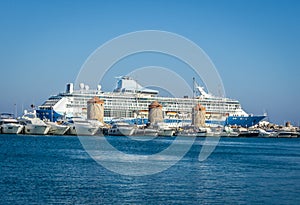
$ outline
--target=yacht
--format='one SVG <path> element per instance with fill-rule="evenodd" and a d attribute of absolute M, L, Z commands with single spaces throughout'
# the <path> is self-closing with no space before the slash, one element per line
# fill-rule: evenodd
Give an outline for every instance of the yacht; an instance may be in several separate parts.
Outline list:
<path fill-rule="evenodd" d="M 136 131 L 137 127 L 128 123 L 124 122 L 117 122 L 113 123 L 111 128 L 108 131 L 108 135 L 119 136 L 133 136 L 131 135 L 135 134 L 135 129 Z"/>
<path fill-rule="evenodd" d="M 294 138 L 298 137 L 298 133 L 294 131 L 291 131 L 281 130 L 277 132 L 277 137 L 280 138 Z"/>
<path fill-rule="evenodd" d="M 92 136 L 96 134 L 103 125 L 99 121 L 95 120 L 87 120 L 83 118 L 77 117 L 76 118 L 72 118 L 67 121 L 69 122 L 63 123 L 69 127 L 68 133 L 72 135 Z"/>
<path fill-rule="evenodd" d="M 50 126 L 46 124 L 46 123 L 36 116 L 36 114 L 35 110 L 32 112 L 27 112 L 27 110 L 25 110 L 24 113 L 24 115 L 19 119 L 20 123 L 24 125 L 24 132 L 25 134 L 38 135 L 46 135 L 50 129 Z"/>
<path fill-rule="evenodd" d="M 7 113 L 2 113 L 0 117 L 0 121 L 1 133 L 6 134 L 20 134 L 22 131 L 23 130 L 24 126 L 20 124 L 17 120 L 18 119 L 15 119 L 13 114 Z"/>
<path fill-rule="evenodd" d="M 137 127 L 139 128 L 135 129 L 134 135 L 139 136 L 158 136 L 159 131 L 157 131 L 159 130 L 155 128 L 150 126 L 149 127 L 145 126 L 140 126 L 142 127 Z"/>
<path fill-rule="evenodd" d="M 206 137 L 209 132 L 210 134 L 210 131 L 206 129 L 200 129 L 194 126 L 190 125 L 189 126 L 185 126 L 179 129 L 177 133 L 174 134 L 177 136 L 198 137 Z"/>
<path fill-rule="evenodd" d="M 50 135 L 64 135 L 70 128 L 69 126 L 62 123 L 58 121 L 59 122 L 46 122 L 46 124 L 50 126 L 50 129 L 48 133 Z"/>
<path fill-rule="evenodd" d="M 268 132 L 263 129 L 258 129 L 259 133 L 258 137 L 272 137 L 272 133 L 270 132 Z"/>
<path fill-rule="evenodd" d="M 225 126 L 223 130 L 220 134 L 220 136 L 227 137 L 237 137 L 239 136 L 239 132 L 237 132 L 234 130 L 229 126 Z"/>
<path fill-rule="evenodd" d="M 260 133 L 258 130 L 245 130 L 247 131 L 242 131 L 239 133 L 239 137 L 259 137 Z"/>
<path fill-rule="evenodd" d="M 163 122 L 164 123 L 157 123 L 154 125 L 152 126 L 158 130 L 158 136 L 174 136 L 175 132 L 175 129 L 171 127 L 167 124 Z"/>

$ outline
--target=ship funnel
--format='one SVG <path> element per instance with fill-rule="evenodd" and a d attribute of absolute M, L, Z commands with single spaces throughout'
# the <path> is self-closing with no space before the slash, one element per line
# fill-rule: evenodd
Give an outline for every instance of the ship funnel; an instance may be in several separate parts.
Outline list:
<path fill-rule="evenodd" d="M 205 107 L 199 104 L 196 105 L 196 106 L 192 108 L 192 125 L 194 125 L 196 127 L 204 127 L 205 125 L 205 117 L 206 111 Z"/>
<path fill-rule="evenodd" d="M 158 123 L 163 122 L 163 116 L 162 105 L 157 102 L 158 101 L 153 101 L 149 106 L 149 112 L 148 119 L 151 124 L 155 124 Z"/>
<path fill-rule="evenodd" d="M 91 99 L 87 102 L 87 119 L 91 119 L 100 121 L 100 122 L 104 123 L 104 119 L 103 121 L 104 115 L 104 101 L 97 97 L 95 97 Z"/>
<path fill-rule="evenodd" d="M 69 83 L 68 85 L 67 83 L 66 89 L 66 93 L 72 94 L 74 90 L 74 86 L 73 83 Z"/>

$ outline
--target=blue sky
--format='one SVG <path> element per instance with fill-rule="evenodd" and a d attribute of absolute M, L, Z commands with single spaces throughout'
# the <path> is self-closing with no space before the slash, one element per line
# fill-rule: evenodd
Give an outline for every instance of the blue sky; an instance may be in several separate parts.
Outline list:
<path fill-rule="evenodd" d="M 82 65 L 89 55 L 98 47 L 107 41 L 125 33 L 141 30 L 162 30 L 176 33 L 190 39 L 201 47 L 208 55 L 214 63 L 220 74 L 223 81 L 227 97 L 238 99 L 247 112 L 257 114 L 267 111 L 272 122 L 280 123 L 289 120 L 297 125 L 300 120 L 299 68 L 300 62 L 300 2 L 296 1 L 246 0 L 206 1 L 82 1 L 26 1 L 0 1 L 0 45 L 1 91 L 0 112 L 14 112 L 14 104 L 16 104 L 20 115 L 22 107 L 27 108 L 33 103 L 39 105 L 51 95 L 64 90 L 66 83 L 74 81 Z M 103 86 L 110 87 L 109 83 Z"/>

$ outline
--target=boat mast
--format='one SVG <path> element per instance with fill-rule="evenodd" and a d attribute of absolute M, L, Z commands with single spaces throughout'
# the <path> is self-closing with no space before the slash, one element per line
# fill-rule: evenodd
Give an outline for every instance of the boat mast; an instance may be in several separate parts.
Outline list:
<path fill-rule="evenodd" d="M 192 105 L 192 117 L 191 115 L 192 119 L 192 125 L 193 123 L 193 119 L 195 119 L 195 113 L 196 115 L 195 111 L 195 107 L 194 109 L 195 105 L 195 77 L 193 77 L 193 90 Z"/>
<path fill-rule="evenodd" d="M 195 77 L 193 77 L 193 100 L 194 102 L 195 94 Z"/>
<path fill-rule="evenodd" d="M 15 116 L 13 117 L 17 118 L 17 105 L 18 104 L 14 103 L 14 114 Z"/>
<path fill-rule="evenodd" d="M 51 106 L 51 122 L 54 122 L 54 118 L 53 114 L 54 114 L 53 110 L 53 106 Z"/>

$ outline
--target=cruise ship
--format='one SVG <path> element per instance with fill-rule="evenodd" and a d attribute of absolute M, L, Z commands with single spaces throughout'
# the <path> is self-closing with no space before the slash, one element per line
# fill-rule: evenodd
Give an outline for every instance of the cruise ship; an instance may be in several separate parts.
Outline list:
<path fill-rule="evenodd" d="M 238 100 L 214 96 L 205 91 L 203 87 L 197 85 L 195 88 L 198 91 L 196 96 L 191 98 L 186 96 L 182 98 L 172 97 L 167 97 L 159 96 L 159 91 L 147 88 L 142 86 L 135 80 L 128 76 L 124 76 L 118 79 L 116 87 L 112 92 L 103 92 L 100 85 L 95 89 L 89 89 L 89 85 L 80 84 L 78 89 L 74 89 L 74 83 L 67 84 L 65 92 L 52 96 L 47 100 L 38 108 L 37 112 L 38 118 L 55 121 L 71 117 L 81 117 L 85 118 L 87 113 L 87 101 L 96 96 L 104 101 L 104 122 L 109 123 L 122 120 L 134 124 L 146 124 L 148 121 L 148 106 L 154 101 L 159 102 L 162 106 L 164 122 L 174 127 L 177 127 L 191 124 L 192 114 L 192 107 L 199 103 L 206 108 L 205 121 L 206 125 L 211 126 L 216 126 L 233 125 L 245 127 L 250 127 L 260 122 L 266 115 L 255 116 L 248 114 L 243 110 Z"/>

